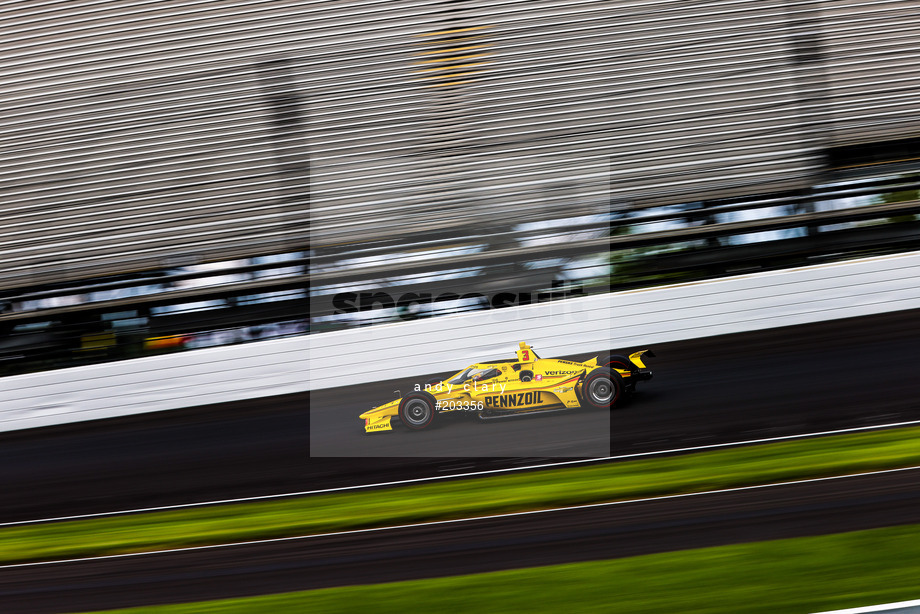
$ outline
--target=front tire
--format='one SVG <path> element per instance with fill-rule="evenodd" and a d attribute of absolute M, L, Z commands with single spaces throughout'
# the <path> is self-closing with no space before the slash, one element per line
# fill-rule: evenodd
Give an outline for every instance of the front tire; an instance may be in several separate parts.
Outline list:
<path fill-rule="evenodd" d="M 428 392 L 420 391 L 418 392 L 412 392 L 403 397 L 400 402 L 398 408 L 398 415 L 400 420 L 405 426 L 411 430 L 416 431 L 422 430 L 429 427 L 435 419 L 436 411 L 436 399 Z"/>
<path fill-rule="evenodd" d="M 604 367 L 598 367 L 589 373 L 582 384 L 583 406 L 595 409 L 609 409 L 615 406 L 624 393 L 625 387 L 622 377 L 614 370 Z"/>

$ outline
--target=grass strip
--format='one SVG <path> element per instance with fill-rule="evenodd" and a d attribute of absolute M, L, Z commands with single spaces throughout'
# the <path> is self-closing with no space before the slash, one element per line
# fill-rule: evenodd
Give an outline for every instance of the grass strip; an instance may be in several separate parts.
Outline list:
<path fill-rule="evenodd" d="M 0 530 L 0 563 L 87 557 L 318 533 L 437 520 L 717 489 L 920 465 L 919 427 L 915 427 L 743 447 L 670 457 L 475 478 L 382 489 L 311 496 L 285 500 L 237 504 L 4 528 Z"/>
<path fill-rule="evenodd" d="M 446 614 L 524 612 L 532 614 L 627 612 L 633 614 L 716 613 L 789 614 L 817 612 L 915 599 L 920 597 L 916 581 L 920 576 L 920 525 L 899 527 L 681 551 L 596 562 L 568 564 L 432 579 L 326 589 L 246 598 L 115 610 L 107 614 L 253 614 L 267 612 L 380 613 L 437 612 Z"/>

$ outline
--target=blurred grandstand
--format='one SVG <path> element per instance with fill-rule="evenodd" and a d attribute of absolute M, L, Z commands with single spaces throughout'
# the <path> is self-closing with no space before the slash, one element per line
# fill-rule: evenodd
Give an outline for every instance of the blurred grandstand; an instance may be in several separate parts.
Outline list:
<path fill-rule="evenodd" d="M 915 111 L 920 82 L 919 14 L 904 0 L 744 0 L 711 2 L 558 0 L 395 0 L 155 2 L 71 0 L 2 6 L 7 71 L 0 79 L 6 111 L 1 118 L 3 242 L 0 247 L 0 373 L 14 373 L 545 300 L 920 247 L 920 118 Z"/>

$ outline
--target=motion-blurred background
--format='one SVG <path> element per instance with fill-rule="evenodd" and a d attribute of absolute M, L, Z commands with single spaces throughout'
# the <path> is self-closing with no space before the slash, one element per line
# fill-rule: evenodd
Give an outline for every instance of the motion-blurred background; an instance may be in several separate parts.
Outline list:
<path fill-rule="evenodd" d="M 920 11 L 916 0 L 9 0 L 0 8 L 0 613 L 66 612 L 346 587 L 243 611 L 577 611 L 719 611 L 806 612 L 916 598 L 920 508 L 916 363 L 920 336 Z M 546 358 L 579 359 L 653 347 L 655 378 L 612 412 L 568 411 L 490 421 L 450 420 L 419 433 L 397 430 L 366 437 L 360 413 L 482 359 L 510 358 L 522 340 Z M 433 607 L 447 596 L 455 609 Z"/>
<path fill-rule="evenodd" d="M 486 308 L 499 291 L 509 293 L 505 306 L 554 299 L 917 248 L 920 147 L 918 16 L 914 2 L 857 0 L 677 2 L 415 0 L 290 2 L 72 1 L 4 4 L 0 185 L 3 233 L 0 245 L 0 371 L 12 374 Z"/>

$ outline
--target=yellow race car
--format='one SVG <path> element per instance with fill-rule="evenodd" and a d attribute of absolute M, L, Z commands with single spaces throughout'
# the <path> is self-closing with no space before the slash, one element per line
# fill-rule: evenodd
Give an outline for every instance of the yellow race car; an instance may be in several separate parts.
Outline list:
<path fill-rule="evenodd" d="M 636 352 L 627 357 L 614 355 L 593 358 L 585 362 L 540 358 L 526 342 L 520 342 L 516 358 L 489 361 L 472 365 L 444 380 L 431 380 L 422 386 L 418 384 L 406 395 L 362 413 L 366 433 L 390 431 L 396 423 L 416 432 L 432 425 L 440 413 L 471 412 L 479 419 L 484 420 L 518 414 L 579 408 L 610 409 L 635 389 L 637 383 L 651 379 L 652 373 L 643 362 L 643 356 L 655 357 L 649 349 Z"/>

